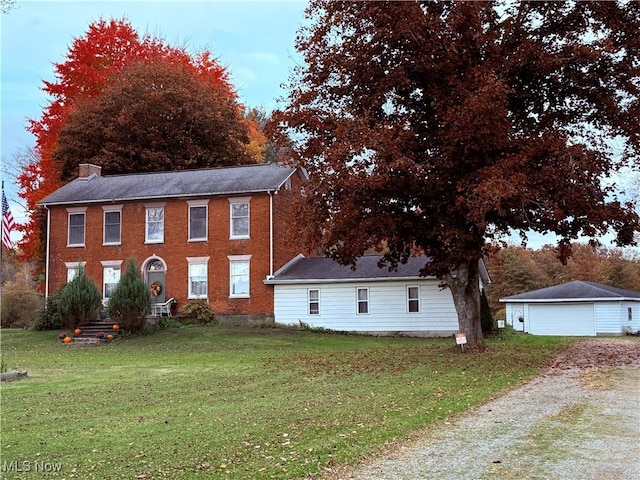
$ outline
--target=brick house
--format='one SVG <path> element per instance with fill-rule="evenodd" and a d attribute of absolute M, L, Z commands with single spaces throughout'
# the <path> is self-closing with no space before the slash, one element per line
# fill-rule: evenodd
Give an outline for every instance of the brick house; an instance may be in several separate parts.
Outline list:
<path fill-rule="evenodd" d="M 100 167 L 83 163 L 78 177 L 38 203 L 46 208 L 48 217 L 46 271 L 46 295 L 54 293 L 74 276 L 81 267 L 96 284 L 106 300 L 119 280 L 129 257 L 133 256 L 150 291 L 154 302 L 161 303 L 171 298 L 176 300 L 178 310 L 191 300 L 205 299 L 218 317 L 237 319 L 274 319 L 273 287 L 263 281 L 303 250 L 287 233 L 288 208 L 293 198 L 301 194 L 305 177 L 299 170 L 274 164 L 152 173 L 102 176 Z"/>

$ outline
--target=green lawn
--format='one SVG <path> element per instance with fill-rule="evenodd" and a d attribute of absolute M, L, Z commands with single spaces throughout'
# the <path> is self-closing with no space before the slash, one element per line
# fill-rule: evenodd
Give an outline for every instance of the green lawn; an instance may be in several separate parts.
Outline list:
<path fill-rule="evenodd" d="M 1 384 L 2 478 L 42 478 L 44 469 L 48 478 L 114 479 L 197 478 L 249 479 L 254 478 L 302 478 L 329 465 L 351 462 L 430 423 L 442 421 L 529 379 L 568 340 L 559 338 L 516 335 L 490 341 L 489 351 L 481 354 L 462 353 L 453 339 L 378 338 L 273 328 L 242 327 L 187 327 L 162 331 L 154 335 L 122 338 L 100 347 L 81 347 L 57 343 L 57 332 L 1 330 L 2 357 L 8 369 L 28 369 L 28 380 Z"/>

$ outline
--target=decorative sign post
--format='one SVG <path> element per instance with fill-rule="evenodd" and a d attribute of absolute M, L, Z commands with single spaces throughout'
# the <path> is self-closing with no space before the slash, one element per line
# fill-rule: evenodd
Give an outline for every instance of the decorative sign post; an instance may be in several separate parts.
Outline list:
<path fill-rule="evenodd" d="M 464 344 L 468 343 L 467 342 L 465 333 L 457 333 L 456 335 L 455 333 L 456 344 L 460 345 L 462 350 L 463 352 L 464 350 Z"/>

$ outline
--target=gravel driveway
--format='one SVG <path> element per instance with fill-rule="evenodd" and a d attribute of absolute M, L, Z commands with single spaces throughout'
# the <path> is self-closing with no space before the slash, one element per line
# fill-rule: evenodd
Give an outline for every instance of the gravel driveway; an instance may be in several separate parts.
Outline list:
<path fill-rule="evenodd" d="M 418 440 L 398 447 L 381 458 L 374 459 L 354 468 L 336 470 L 324 478 L 334 480 L 415 479 L 460 480 L 503 479 L 640 480 L 640 338 L 595 338 L 582 341 L 560 353 L 543 373 L 525 385 L 460 417 L 454 421 L 427 429 Z"/>

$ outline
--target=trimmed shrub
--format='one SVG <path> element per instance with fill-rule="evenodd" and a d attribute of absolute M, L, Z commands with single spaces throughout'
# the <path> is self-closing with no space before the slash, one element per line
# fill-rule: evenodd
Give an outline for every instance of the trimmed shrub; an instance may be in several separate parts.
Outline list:
<path fill-rule="evenodd" d="M 195 300 L 188 303 L 182 308 L 181 313 L 187 317 L 194 320 L 192 323 L 203 324 L 217 324 L 215 316 L 208 303 L 204 300 Z"/>
<path fill-rule="evenodd" d="M 83 324 L 93 321 L 97 318 L 99 308 L 101 304 L 102 296 L 96 284 L 85 274 L 83 269 L 80 269 L 71 282 L 67 283 L 59 292 L 57 307 L 61 315 L 66 326 L 72 330 Z"/>
<path fill-rule="evenodd" d="M 136 333 L 141 331 L 145 325 L 146 316 L 149 314 L 151 306 L 149 290 L 139 275 L 134 258 L 129 258 L 126 269 L 118 284 L 110 295 L 107 310 L 112 321 L 116 322 L 126 331 L 132 333 Z"/>
<path fill-rule="evenodd" d="M 21 282 L 7 282 L 3 285 L 0 317 L 1 321 L 0 325 L 4 328 L 27 328 L 31 326 L 35 323 L 39 311 L 43 306 L 43 299 L 41 295 Z"/>

